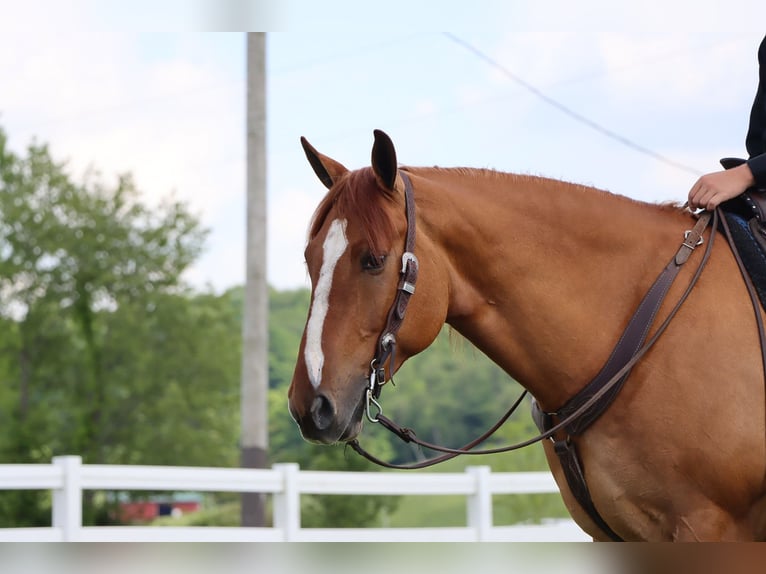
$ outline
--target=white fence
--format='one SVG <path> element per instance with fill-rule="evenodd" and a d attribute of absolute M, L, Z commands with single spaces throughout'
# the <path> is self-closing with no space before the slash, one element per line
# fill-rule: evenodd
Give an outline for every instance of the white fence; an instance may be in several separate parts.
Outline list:
<path fill-rule="evenodd" d="M 251 469 L 147 466 L 83 465 L 80 456 L 54 457 L 51 465 L 0 465 L 0 490 L 49 490 L 53 491 L 52 526 L 35 528 L 0 528 L 0 542 L 17 541 L 137 541 L 176 542 L 180 541 L 251 542 L 292 541 L 310 542 L 331 541 L 387 542 L 408 541 L 582 541 L 590 539 L 570 520 L 559 520 L 540 525 L 494 526 L 492 511 L 492 495 L 500 494 L 558 493 L 551 475 L 545 472 L 492 473 L 487 466 L 468 467 L 464 473 L 376 473 L 301 471 L 297 464 L 276 464 L 270 469 Z M 93 527 L 82 525 L 82 494 L 84 490 L 130 491 L 260 492 L 273 494 L 273 528 L 229 527 L 115 526 Z M 467 518 L 465 527 L 413 528 L 302 528 L 300 522 L 300 494 L 368 495 L 466 495 Z"/>

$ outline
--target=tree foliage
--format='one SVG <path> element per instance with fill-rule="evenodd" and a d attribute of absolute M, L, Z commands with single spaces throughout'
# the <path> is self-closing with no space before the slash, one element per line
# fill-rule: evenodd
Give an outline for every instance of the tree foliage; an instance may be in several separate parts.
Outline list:
<path fill-rule="evenodd" d="M 194 291 L 183 282 L 183 273 L 203 249 L 206 232 L 185 204 L 168 198 L 156 207 L 148 207 L 128 174 L 108 185 L 95 171 L 75 182 L 62 163 L 54 161 L 47 147 L 33 142 L 23 154 L 12 153 L 0 128 L 0 425 L 0 463 L 47 463 L 56 455 L 79 454 L 86 463 L 237 466 L 239 458 L 239 398 L 243 289 L 237 286 L 221 294 Z M 387 385 L 381 398 L 387 414 L 428 440 L 458 447 L 488 428 L 516 398 L 519 387 L 477 350 L 445 330 L 432 347 L 409 361 L 396 376 L 396 386 Z M 307 290 L 271 291 L 269 306 L 269 400 L 270 462 L 298 462 L 303 469 L 379 470 L 347 448 L 315 446 L 304 441 L 287 411 L 287 394 L 311 297 Z M 392 497 L 304 497 L 303 523 L 308 526 L 361 526 L 395 511 L 399 499 Z M 45 492 L 0 492 L 0 526 L 42 525 L 50 522 L 50 496 Z M 365 447 L 385 459 L 400 463 L 427 456 L 368 423 L 361 437 Z M 498 470 L 545 469 L 540 448 L 491 460 Z M 528 417 L 501 430 L 503 440 L 514 440 L 534 433 Z M 86 506 L 85 519 L 93 523 L 107 516 L 93 498 Z M 518 512 L 535 512 L 527 506 Z"/>
<path fill-rule="evenodd" d="M 229 303 L 229 296 L 196 295 L 183 285 L 182 274 L 200 253 L 206 232 L 184 203 L 168 199 L 154 209 L 146 206 L 129 176 L 123 176 L 109 186 L 95 173 L 88 174 L 81 183 L 73 181 L 62 164 L 53 160 L 46 145 L 31 144 L 24 155 L 13 154 L 0 130 L 0 344 L 0 417 L 5 431 L 0 440 L 0 458 L 15 462 L 48 462 L 54 455 L 76 453 L 89 463 L 228 464 L 237 455 L 236 422 L 230 414 L 238 411 L 238 398 L 230 382 L 238 376 L 240 313 Z M 37 496 L 38 504 L 25 503 L 22 519 L 35 524 L 47 501 Z M 5 494 L 0 500 L 0 517 L 19 516 L 18 512 L 2 512 L 12 498 Z"/>
<path fill-rule="evenodd" d="M 114 361 L 105 354 L 110 340 L 115 337 L 115 318 L 129 311 L 156 309 L 157 299 L 179 290 L 181 274 L 198 255 L 206 234 L 184 203 L 169 201 L 152 210 L 144 205 L 129 175 L 120 177 L 115 186 L 107 186 L 93 173 L 80 184 L 73 182 L 61 164 L 54 161 L 45 145 L 30 144 L 25 158 L 9 151 L 4 133 L 0 135 L 0 311 L 5 319 L 17 320 L 15 344 L 16 372 L 11 379 L 19 391 L 15 415 L 21 431 L 40 416 L 34 411 L 53 408 L 69 421 L 67 434 L 56 436 L 90 462 L 107 462 L 114 406 Z M 23 460 L 32 453 L 17 452 Z"/>

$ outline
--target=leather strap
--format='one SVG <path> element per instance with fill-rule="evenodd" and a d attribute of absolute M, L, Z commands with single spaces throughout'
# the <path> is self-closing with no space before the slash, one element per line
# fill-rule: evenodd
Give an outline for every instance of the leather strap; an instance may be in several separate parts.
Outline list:
<path fill-rule="evenodd" d="M 671 285 L 682 267 L 696 247 L 702 243 L 703 233 L 711 218 L 711 212 L 703 212 L 692 230 L 686 233 L 684 240 L 677 252 L 660 274 L 642 300 L 604 366 L 594 379 L 557 411 L 546 414 L 567 419 L 572 413 L 576 412 L 597 392 L 602 389 L 629 360 L 635 355 L 642 345 Z M 629 370 L 613 384 L 600 401 L 594 403 L 565 427 L 570 436 L 580 434 L 594 422 L 608 407 L 618 394 L 630 372 Z"/>
<path fill-rule="evenodd" d="M 405 207 L 407 220 L 407 229 L 405 241 L 405 248 L 402 258 L 402 266 L 400 270 L 400 277 L 395 298 L 388 314 L 386 325 L 379 336 L 376 348 L 376 354 L 371 363 L 371 391 L 374 398 L 378 398 L 382 387 L 388 379 L 385 373 L 385 363 L 394 353 L 396 342 L 396 337 L 403 322 L 410 299 L 414 293 L 419 271 L 418 261 L 414 254 L 416 233 L 415 206 L 413 190 L 409 176 L 401 170 L 399 174 L 404 184 Z M 393 361 L 389 361 L 389 368 L 392 374 L 394 369 Z"/>
<path fill-rule="evenodd" d="M 603 532 L 607 534 L 612 540 L 618 542 L 624 540 L 613 531 L 596 509 L 589 491 L 580 459 L 575 444 L 566 439 L 564 440 L 554 441 L 554 450 L 559 458 L 572 494 L 580 505 Z"/>
<path fill-rule="evenodd" d="M 761 354 L 764 377 L 764 383 L 766 387 L 766 332 L 761 313 L 761 306 L 755 288 L 734 242 L 726 217 L 720 217 L 721 225 L 723 229 L 746 286 L 753 308 L 758 331 L 761 350 Z"/>
<path fill-rule="evenodd" d="M 378 417 L 378 421 L 388 430 L 407 443 L 412 443 L 438 451 L 450 450 L 444 454 L 417 463 L 405 464 L 396 464 L 385 461 L 371 454 L 362 447 L 356 439 L 347 443 L 353 450 L 368 460 L 380 466 L 391 469 L 404 470 L 414 470 L 426 468 L 454 458 L 462 454 L 475 454 L 471 450 L 483 442 L 495 433 L 518 408 L 527 394 L 525 390 L 502 417 L 489 429 L 479 437 L 457 449 L 449 449 L 428 443 L 417 438 L 414 430 L 402 427 L 381 413 Z M 504 448 L 499 452 L 505 452 Z"/>
<path fill-rule="evenodd" d="M 567 419 L 610 381 L 621 366 L 627 363 L 640 349 L 674 279 L 695 248 L 702 242 L 702 235 L 711 217 L 710 212 L 703 212 L 693 229 L 685 235 L 684 242 L 644 297 L 603 368 L 592 381 L 555 413 L 543 413 L 537 402 L 533 402 L 533 419 L 541 432 L 553 427 L 553 416 Z M 622 541 L 621 537 L 612 530 L 600 514 L 591 498 L 578 452 L 569 437 L 582 433 L 605 412 L 616 397 L 630 373 L 628 369 L 602 397 L 564 427 L 568 435 L 563 440 L 554 440 L 554 449 L 557 454 L 571 493 L 593 521 L 614 541 Z"/>

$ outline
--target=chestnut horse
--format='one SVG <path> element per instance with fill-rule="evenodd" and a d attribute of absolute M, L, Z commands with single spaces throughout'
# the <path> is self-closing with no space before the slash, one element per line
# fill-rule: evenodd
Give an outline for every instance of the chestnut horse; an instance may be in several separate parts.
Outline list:
<path fill-rule="evenodd" d="M 415 200 L 416 254 L 420 275 L 398 335 L 393 370 L 432 343 L 446 322 L 479 348 L 533 395 L 544 411 L 555 411 L 598 373 L 643 296 L 694 222 L 693 214 L 679 207 L 644 203 L 588 187 L 542 178 L 463 168 L 405 168 Z M 715 242 L 700 281 L 657 343 L 634 368 L 613 404 L 581 435 L 572 437 L 581 456 L 592 500 L 605 523 L 624 540 L 763 540 L 766 536 L 766 443 L 763 374 L 755 318 L 734 258 L 724 241 Z M 311 306 L 289 392 L 289 409 L 306 440 L 329 444 L 352 441 L 362 430 L 371 361 L 397 290 L 407 225 L 403 180 L 390 138 L 376 130 L 371 167 L 350 171 L 302 140 L 309 162 L 329 191 L 315 213 L 304 255 L 312 284 Z M 548 462 L 573 519 L 597 541 L 608 538 L 573 497 L 549 440 L 543 442 Z M 661 320 L 684 289 L 694 269 L 682 269 L 657 317 Z"/>

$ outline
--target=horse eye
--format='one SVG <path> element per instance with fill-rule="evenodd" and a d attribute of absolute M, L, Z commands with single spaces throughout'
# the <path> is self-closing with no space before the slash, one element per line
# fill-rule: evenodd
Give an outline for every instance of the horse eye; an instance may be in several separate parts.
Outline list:
<path fill-rule="evenodd" d="M 369 252 L 363 256 L 361 260 L 361 264 L 363 271 L 370 272 L 379 272 L 383 269 L 385 262 L 386 258 L 386 254 L 378 255 L 374 255 Z"/>

